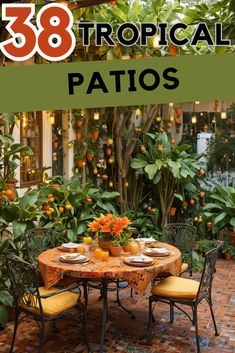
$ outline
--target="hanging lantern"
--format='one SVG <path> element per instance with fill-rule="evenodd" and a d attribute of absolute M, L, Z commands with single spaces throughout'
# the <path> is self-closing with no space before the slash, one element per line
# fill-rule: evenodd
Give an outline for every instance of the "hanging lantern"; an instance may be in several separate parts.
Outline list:
<path fill-rule="evenodd" d="M 95 111 L 93 117 L 93 119 L 97 121 L 98 119 L 99 121 L 100 116 L 99 111 Z"/>
<path fill-rule="evenodd" d="M 195 104 L 198 105 L 200 104 L 200 101 L 195 101 Z"/>
<path fill-rule="evenodd" d="M 135 111 L 136 118 L 137 116 L 138 118 L 141 114 L 141 111 L 138 107 Z"/>
<path fill-rule="evenodd" d="M 221 107 L 221 119 L 226 119 L 227 117 L 227 113 L 225 109 L 224 108 L 223 102 L 222 100 Z"/>
<path fill-rule="evenodd" d="M 197 116 L 195 115 L 193 115 L 191 119 L 192 124 L 196 124 L 197 122 Z"/>
<path fill-rule="evenodd" d="M 52 114 L 49 118 L 49 121 L 51 125 L 55 124 L 55 118 Z"/>

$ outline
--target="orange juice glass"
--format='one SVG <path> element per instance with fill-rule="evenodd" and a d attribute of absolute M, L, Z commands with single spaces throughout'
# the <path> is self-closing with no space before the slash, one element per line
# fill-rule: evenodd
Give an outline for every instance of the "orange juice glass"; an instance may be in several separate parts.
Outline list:
<path fill-rule="evenodd" d="M 101 253 L 101 257 L 102 261 L 107 261 L 109 257 L 109 251 L 103 250 Z"/>
<path fill-rule="evenodd" d="M 131 242 L 130 245 L 130 253 L 133 255 L 137 255 L 139 251 L 139 244 L 138 246 L 137 242 Z"/>
<path fill-rule="evenodd" d="M 81 254 L 84 254 L 85 250 L 84 246 L 81 244 L 82 245 L 78 245 L 77 248 L 77 252 Z"/>
<path fill-rule="evenodd" d="M 94 255 L 95 259 L 100 260 L 101 259 L 102 249 L 98 248 L 96 250 L 95 248 Z"/>

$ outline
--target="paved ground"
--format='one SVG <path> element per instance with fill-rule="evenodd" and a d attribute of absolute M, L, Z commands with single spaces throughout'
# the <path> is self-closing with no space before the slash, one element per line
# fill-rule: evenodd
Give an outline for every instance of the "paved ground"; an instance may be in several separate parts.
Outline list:
<path fill-rule="evenodd" d="M 174 324 L 169 324 L 169 311 L 166 305 L 158 304 L 155 312 L 157 321 L 155 326 L 153 344 L 151 347 L 146 344 L 146 340 L 143 336 L 147 320 L 148 293 L 143 297 L 130 299 L 130 289 L 125 289 L 121 294 L 124 304 L 133 311 L 137 318 L 136 320 L 130 319 L 126 313 L 119 309 L 114 300 L 113 293 L 110 294 L 110 315 L 106 337 L 106 353 L 187 353 L 196 352 L 194 333 L 193 327 L 183 315 L 176 311 Z M 201 337 L 201 347 L 203 353 L 235 353 L 235 262 L 220 259 L 217 263 L 217 271 L 215 277 L 213 294 L 215 315 L 220 332 L 220 337 L 215 337 L 208 307 L 206 302 L 200 305 L 199 316 L 199 330 Z M 47 339 L 44 353 L 86 353 L 87 351 L 81 336 L 82 332 L 80 323 L 72 318 L 58 322 L 59 333 L 53 333 L 51 327 L 48 327 L 47 334 Z M 38 345 L 38 329 L 36 324 L 29 320 L 24 322 L 19 326 L 15 348 L 15 353 L 37 353 Z M 101 303 L 97 298 L 97 291 L 94 289 L 89 298 L 89 316 L 88 329 L 92 351 L 96 353 L 99 345 L 99 339 L 102 309 Z M 9 346 L 12 334 L 13 324 L 9 323 L 5 330 L 0 332 L 0 353 L 7 353 L 9 350 Z"/>

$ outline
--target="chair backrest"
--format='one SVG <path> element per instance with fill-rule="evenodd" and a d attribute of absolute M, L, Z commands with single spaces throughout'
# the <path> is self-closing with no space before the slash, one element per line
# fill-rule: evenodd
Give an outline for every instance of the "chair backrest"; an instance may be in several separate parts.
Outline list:
<path fill-rule="evenodd" d="M 203 296 L 206 296 L 211 290 L 213 280 L 215 272 L 216 272 L 216 262 L 217 258 L 218 248 L 214 248 L 206 253 L 205 256 L 205 261 L 203 271 L 201 277 L 200 283 L 197 295 L 197 299 Z"/>
<path fill-rule="evenodd" d="M 45 228 L 33 228 L 25 233 L 25 237 L 24 237 L 27 255 L 30 263 L 36 263 L 38 255 L 42 252 L 55 247 L 55 241 L 54 234 L 53 230 Z"/>
<path fill-rule="evenodd" d="M 33 265 L 23 260 L 14 258 L 6 258 L 6 266 L 8 274 L 11 284 L 12 292 L 15 302 L 17 306 L 28 306 L 39 309 L 42 315 L 42 308 L 41 301 L 39 296 L 38 281 L 38 275 Z"/>
<path fill-rule="evenodd" d="M 166 225 L 165 225 L 163 229 L 163 239 L 168 243 L 175 246 L 180 249 L 183 253 L 187 253 L 189 254 L 193 251 L 197 232 L 197 228 L 191 225 L 180 223 L 170 223 Z"/>

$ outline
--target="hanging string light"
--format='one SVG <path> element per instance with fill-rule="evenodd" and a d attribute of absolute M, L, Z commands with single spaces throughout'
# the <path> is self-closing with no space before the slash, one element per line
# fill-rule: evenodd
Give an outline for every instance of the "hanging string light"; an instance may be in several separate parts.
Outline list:
<path fill-rule="evenodd" d="M 93 119 L 97 121 L 98 119 L 99 121 L 100 116 L 99 111 L 95 111 L 93 117 Z"/>

